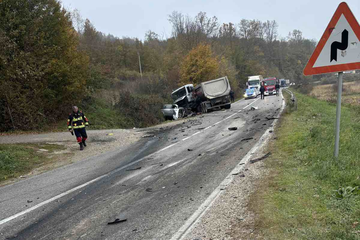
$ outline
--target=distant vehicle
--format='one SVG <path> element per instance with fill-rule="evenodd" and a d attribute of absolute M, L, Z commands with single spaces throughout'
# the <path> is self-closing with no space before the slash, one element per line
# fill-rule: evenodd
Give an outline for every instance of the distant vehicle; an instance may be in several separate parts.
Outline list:
<path fill-rule="evenodd" d="M 197 99 L 196 101 L 200 102 L 201 110 L 204 114 L 205 113 L 212 109 L 216 108 L 220 108 L 231 109 L 231 103 L 229 94 L 231 89 L 229 81 L 227 76 L 201 83 L 195 87 L 195 95 Z"/>
<path fill-rule="evenodd" d="M 273 77 L 268 77 L 270 78 L 265 78 L 263 81 L 265 89 L 264 95 L 274 95 L 276 94 L 276 90 L 275 87 L 277 80 L 278 82 L 277 78 Z"/>
<path fill-rule="evenodd" d="M 251 88 L 249 88 L 245 90 L 244 97 L 246 99 L 253 98 L 257 98 L 259 90 L 258 92 L 258 89 L 255 87 Z"/>
<path fill-rule="evenodd" d="M 258 91 L 257 92 L 259 96 L 260 92 L 260 84 L 263 80 L 263 76 L 261 75 L 257 75 L 255 76 L 250 76 L 248 77 L 247 86 L 248 89 L 253 88 L 255 87 Z"/>
<path fill-rule="evenodd" d="M 180 109 L 177 104 L 165 104 L 161 110 L 166 121 L 167 120 L 176 120 L 179 118 L 180 118 L 184 117 L 185 111 L 184 113 L 184 108 L 180 107 Z"/>
<path fill-rule="evenodd" d="M 280 81 L 280 87 L 286 87 L 287 85 L 286 86 L 286 81 L 287 80 L 283 79 L 278 80 Z"/>

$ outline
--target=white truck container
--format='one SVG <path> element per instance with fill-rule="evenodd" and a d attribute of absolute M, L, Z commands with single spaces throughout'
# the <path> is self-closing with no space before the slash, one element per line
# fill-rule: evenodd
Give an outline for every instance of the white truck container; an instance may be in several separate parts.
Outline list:
<path fill-rule="evenodd" d="M 195 87 L 196 100 L 201 107 L 201 111 L 204 113 L 208 112 L 208 110 L 215 108 L 222 108 L 230 109 L 231 103 L 229 94 L 231 90 L 230 84 L 227 76 L 201 83 Z"/>

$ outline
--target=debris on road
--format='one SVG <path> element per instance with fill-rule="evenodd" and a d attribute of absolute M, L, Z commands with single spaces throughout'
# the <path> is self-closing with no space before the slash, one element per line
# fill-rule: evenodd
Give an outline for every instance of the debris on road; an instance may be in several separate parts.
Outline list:
<path fill-rule="evenodd" d="M 233 131 L 239 129 L 236 127 L 230 127 L 227 129 Z"/>
<path fill-rule="evenodd" d="M 249 109 L 254 110 L 258 110 L 258 107 L 253 106 Z"/>
<path fill-rule="evenodd" d="M 27 199 L 27 203 L 32 203 L 34 201 L 28 200 Z"/>
<path fill-rule="evenodd" d="M 244 141 L 252 140 L 254 138 L 251 137 L 249 138 L 245 138 L 241 140 L 241 142 Z"/>
<path fill-rule="evenodd" d="M 155 137 L 155 135 L 151 134 L 146 135 L 142 136 L 142 138 L 148 138 Z"/>
<path fill-rule="evenodd" d="M 153 192 L 153 189 L 152 188 L 148 188 L 144 191 L 149 192 Z"/>
<path fill-rule="evenodd" d="M 125 222 L 128 220 L 126 219 L 117 219 L 119 218 L 116 219 L 112 222 L 110 222 L 106 223 L 109 225 L 116 224 L 120 223 Z"/>
<path fill-rule="evenodd" d="M 278 119 L 280 118 L 274 117 L 266 117 L 266 120 L 273 120 Z"/>
<path fill-rule="evenodd" d="M 189 148 L 188 151 L 192 151 L 194 150 Z"/>
<path fill-rule="evenodd" d="M 125 171 L 130 171 L 139 170 L 143 167 L 136 167 L 138 168 L 128 169 Z"/>
<path fill-rule="evenodd" d="M 250 159 L 250 163 L 254 163 L 265 159 L 271 155 L 271 152 L 269 152 L 263 156 L 262 157 L 251 160 Z"/>

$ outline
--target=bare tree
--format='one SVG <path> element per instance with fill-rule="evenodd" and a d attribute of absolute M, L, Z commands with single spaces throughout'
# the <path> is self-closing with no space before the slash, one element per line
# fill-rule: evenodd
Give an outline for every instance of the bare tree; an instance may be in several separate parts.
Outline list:
<path fill-rule="evenodd" d="M 84 30 L 84 27 L 85 21 L 82 17 L 78 9 L 74 9 L 70 14 L 74 29 L 80 34 L 82 34 Z"/>
<path fill-rule="evenodd" d="M 242 19 L 239 24 L 239 34 L 241 38 L 248 39 L 249 31 L 249 20 L 243 19 Z"/>
<path fill-rule="evenodd" d="M 271 21 L 267 20 L 267 21 L 263 23 L 263 28 L 264 32 L 265 40 L 270 43 L 276 40 L 277 38 L 277 31 L 278 25 L 275 20 Z"/>

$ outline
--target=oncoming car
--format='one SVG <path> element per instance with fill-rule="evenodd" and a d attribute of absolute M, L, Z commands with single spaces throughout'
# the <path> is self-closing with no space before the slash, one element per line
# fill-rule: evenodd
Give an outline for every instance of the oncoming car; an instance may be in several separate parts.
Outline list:
<path fill-rule="evenodd" d="M 161 110 L 166 121 L 167 120 L 176 120 L 179 118 L 185 117 L 184 116 L 184 108 L 179 108 L 177 104 L 165 104 Z"/>

